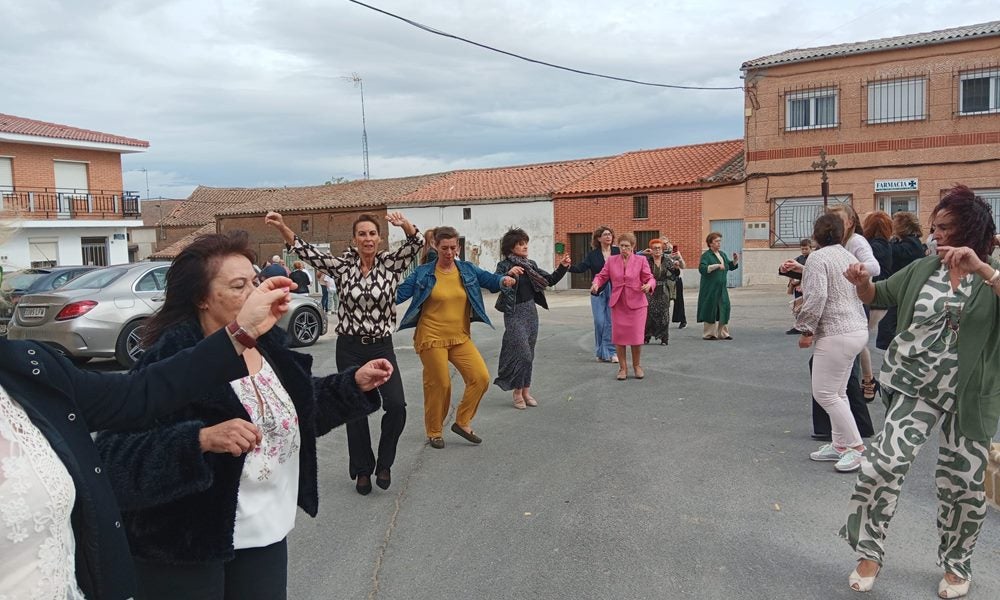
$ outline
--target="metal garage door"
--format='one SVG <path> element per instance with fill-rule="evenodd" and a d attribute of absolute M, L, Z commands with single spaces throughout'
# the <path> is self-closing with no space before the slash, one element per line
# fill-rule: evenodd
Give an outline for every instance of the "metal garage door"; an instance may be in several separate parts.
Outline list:
<path fill-rule="evenodd" d="M 727 282 L 729 288 L 741 287 L 742 283 L 743 225 L 743 220 L 712 220 L 710 224 L 711 231 L 716 231 L 723 235 L 721 251 L 731 258 L 733 252 L 740 254 L 740 268 L 734 271 L 729 271 Z"/>

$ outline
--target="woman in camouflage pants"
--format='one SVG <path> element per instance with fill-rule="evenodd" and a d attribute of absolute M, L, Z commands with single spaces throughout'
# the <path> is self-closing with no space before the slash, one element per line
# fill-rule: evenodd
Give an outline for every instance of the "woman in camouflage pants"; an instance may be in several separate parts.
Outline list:
<path fill-rule="evenodd" d="M 885 535 L 896 506 L 904 476 L 934 427 L 940 423 L 941 435 L 936 478 L 938 500 L 939 562 L 945 572 L 937 590 L 941 599 L 966 596 L 971 578 L 971 556 L 986 513 L 984 483 L 988 449 L 1000 419 L 1000 270 L 988 256 L 994 245 L 995 226 L 989 205 L 965 186 L 955 186 L 937 205 L 930 215 L 939 244 L 937 255 L 918 260 L 884 281 L 873 284 L 867 270 L 860 264 L 852 265 L 845 274 L 864 303 L 898 307 L 897 334 L 885 354 L 880 379 L 889 399 L 884 427 L 865 456 L 851 500 L 847 523 L 840 532 L 861 557 L 848 582 L 855 591 L 870 591 L 883 561 Z"/>

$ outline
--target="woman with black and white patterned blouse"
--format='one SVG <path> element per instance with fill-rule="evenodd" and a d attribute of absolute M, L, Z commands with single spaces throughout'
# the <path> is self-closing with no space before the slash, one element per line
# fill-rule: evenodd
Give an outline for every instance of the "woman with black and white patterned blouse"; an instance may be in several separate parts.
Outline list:
<path fill-rule="evenodd" d="M 289 249 L 315 268 L 332 276 L 339 292 L 336 356 L 338 370 L 363 364 L 375 358 L 385 358 L 392 363 L 394 370 L 391 379 L 380 388 L 384 410 L 377 459 L 372 450 L 368 420 L 362 419 L 346 424 L 349 453 L 349 474 L 356 482 L 356 491 L 365 496 L 372 490 L 371 477 L 374 472 L 376 485 L 387 490 L 391 483 L 391 467 L 395 459 L 397 444 L 405 425 L 406 416 L 404 392 L 396 357 L 393 348 L 392 335 L 396 328 L 396 309 L 395 298 L 400 276 L 419 254 L 424 242 L 417 229 L 400 212 L 390 213 L 385 218 L 390 224 L 402 228 L 407 237 L 400 247 L 392 251 L 378 251 L 382 239 L 380 219 L 371 215 L 360 215 L 353 224 L 353 244 L 341 255 L 336 257 L 317 249 L 297 236 L 284 222 L 280 214 L 272 211 L 265 218 L 265 222 L 279 230 Z"/>

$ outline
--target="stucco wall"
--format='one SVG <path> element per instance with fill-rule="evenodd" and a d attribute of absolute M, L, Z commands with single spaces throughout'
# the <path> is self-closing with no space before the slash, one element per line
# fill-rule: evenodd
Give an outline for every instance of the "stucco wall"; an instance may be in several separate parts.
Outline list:
<path fill-rule="evenodd" d="M 492 204 L 413 207 L 409 206 L 389 207 L 388 211 L 399 211 L 422 230 L 445 225 L 455 227 L 466 242 L 465 259 L 477 263 L 482 268 L 492 272 L 500 259 L 500 242 L 503 235 L 512 227 L 520 227 L 530 236 L 529 257 L 537 262 L 542 269 L 552 271 L 555 265 L 553 204 L 550 200 L 523 202 L 505 202 L 499 200 Z M 403 240 L 403 234 L 399 228 L 391 228 L 389 237 L 390 245 L 395 246 Z M 467 220 L 463 218 L 463 208 L 471 209 L 471 218 Z M 568 287 L 567 277 L 556 288 Z"/>

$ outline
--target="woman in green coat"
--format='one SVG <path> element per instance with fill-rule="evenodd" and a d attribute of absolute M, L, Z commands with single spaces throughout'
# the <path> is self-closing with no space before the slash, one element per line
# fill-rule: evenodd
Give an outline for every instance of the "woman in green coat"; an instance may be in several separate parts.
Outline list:
<path fill-rule="evenodd" d="M 697 321 L 704 323 L 703 340 L 732 340 L 728 327 L 730 316 L 730 303 L 727 286 L 727 273 L 738 268 L 739 255 L 734 252 L 731 259 L 721 252 L 722 234 L 713 231 L 706 238 L 707 249 L 701 256 L 699 267 L 701 278 L 698 297 Z"/>
<path fill-rule="evenodd" d="M 884 428 L 865 455 L 851 499 L 847 523 L 840 533 L 859 554 L 858 564 L 848 581 L 854 591 L 870 591 L 883 562 L 885 533 L 895 510 L 902 482 L 916 455 L 939 423 L 941 431 L 935 480 L 938 500 L 938 564 L 945 569 L 937 590 L 940 598 L 958 598 L 967 595 L 971 578 L 971 556 L 986 515 L 984 480 L 989 446 L 1000 420 L 1000 277 L 999 262 L 988 257 L 995 244 L 995 226 L 990 206 L 966 186 L 957 186 L 948 192 L 930 214 L 938 245 L 937 254 L 913 262 L 884 281 L 873 283 L 865 266 L 855 263 L 845 272 L 863 303 L 898 308 L 896 335 L 885 353 L 880 375 L 887 406 Z"/>

